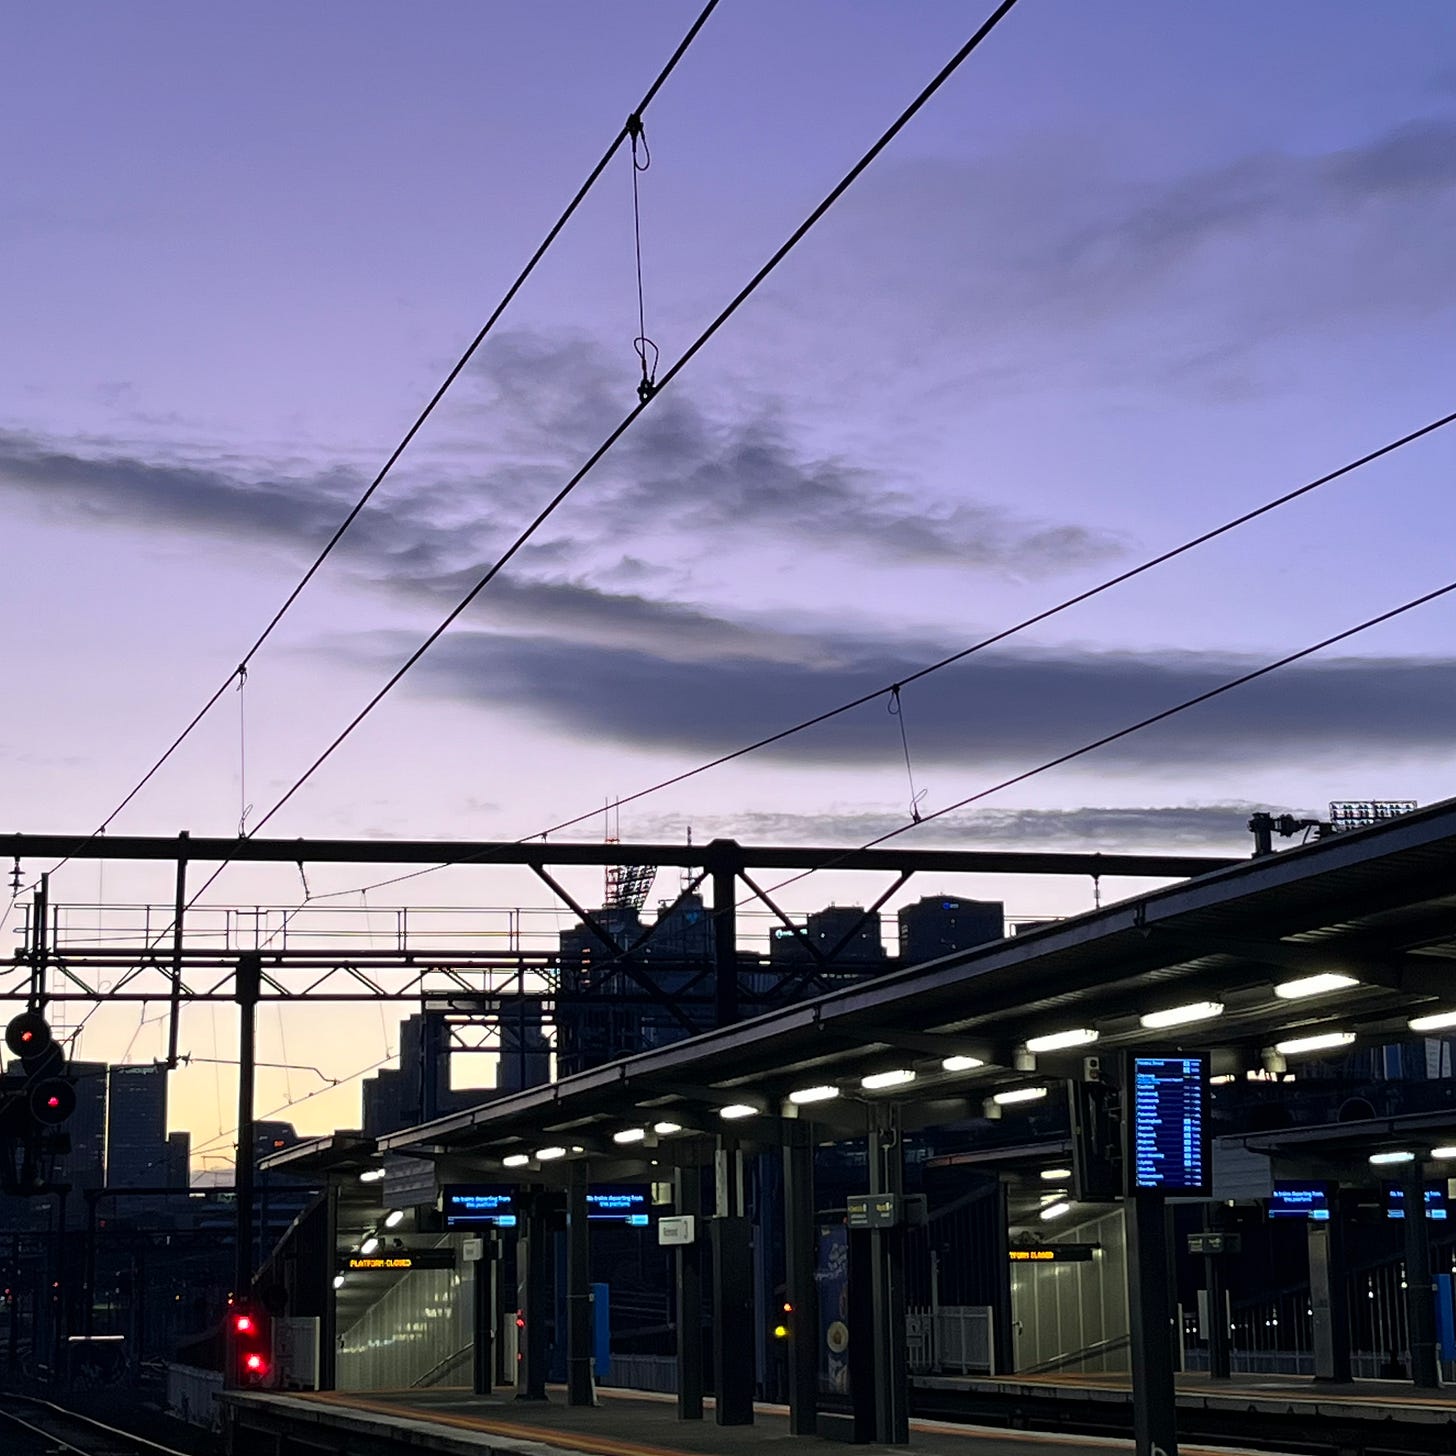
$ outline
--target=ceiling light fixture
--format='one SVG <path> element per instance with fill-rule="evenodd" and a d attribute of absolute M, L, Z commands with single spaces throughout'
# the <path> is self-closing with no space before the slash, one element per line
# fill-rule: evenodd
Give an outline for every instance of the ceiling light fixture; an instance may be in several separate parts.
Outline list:
<path fill-rule="evenodd" d="M 1047 1096 L 1049 1090 L 1045 1087 L 1024 1087 L 1004 1091 L 993 1094 L 992 1101 L 1001 1106 L 1041 1099 Z"/>
<path fill-rule="evenodd" d="M 629 1144 L 644 1141 L 647 1135 L 646 1128 L 634 1127 L 621 1130 L 613 1134 L 613 1142 L 619 1144 Z"/>
<path fill-rule="evenodd" d="M 1408 1021 L 1409 1030 L 1420 1032 L 1437 1030 L 1456 1026 L 1456 1010 L 1428 1014 L 1413 1018 Z"/>
<path fill-rule="evenodd" d="M 1077 1028 L 1030 1038 L 1025 1041 L 1026 1050 L 1034 1053 L 1049 1052 L 1095 1043 L 1099 1037 L 1099 1032 L 1090 1028 Z"/>
<path fill-rule="evenodd" d="M 1350 1032 L 1330 1032 L 1296 1038 L 1276 1043 L 1274 1050 L 1283 1055 L 1293 1055 L 1343 1047 L 1352 1044 L 1356 1039 L 1355 1034 Z"/>
<path fill-rule="evenodd" d="M 739 1120 L 753 1117 L 759 1115 L 760 1109 L 746 1104 L 731 1104 L 721 1108 L 718 1113 L 723 1120 Z"/>
<path fill-rule="evenodd" d="M 1456 1159 L 1456 1146 L 1444 1146 L 1431 1149 L 1429 1154 L 1430 1158 L 1441 1161 Z"/>
<path fill-rule="evenodd" d="M 518 1153 L 505 1156 L 502 1160 L 503 1167 L 518 1167 L 523 1166 L 529 1163 L 530 1159 L 529 1155 L 522 1153 Z"/>
<path fill-rule="evenodd" d="M 662 1121 L 653 1124 L 653 1132 L 659 1136 L 669 1136 L 683 1131 L 682 1125 L 669 1121 Z"/>
<path fill-rule="evenodd" d="M 955 1055 L 943 1059 L 941 1065 L 944 1071 L 953 1073 L 967 1071 L 983 1067 L 987 1064 L 981 1059 L 973 1056 L 965 1055 Z"/>
<path fill-rule="evenodd" d="M 538 1161 L 543 1162 L 555 1160 L 565 1157 L 567 1153 L 567 1148 L 560 1146 L 551 1146 L 536 1150 L 535 1156 Z"/>
<path fill-rule="evenodd" d="M 1279 984 L 1274 987 L 1274 994 L 1281 999 L 1292 1000 L 1349 988 L 1361 984 L 1356 978 L 1339 973 L 1327 972 L 1296 979 Z"/>
<path fill-rule="evenodd" d="M 385 1218 L 384 1225 L 387 1229 L 392 1229 L 398 1227 L 403 1221 L 405 1217 L 405 1210 L 397 1209 L 390 1212 Z"/>
<path fill-rule="evenodd" d="M 1042 1169 L 1039 1175 L 1042 1180 L 1051 1181 L 1063 1180 L 1071 1177 L 1071 1170 L 1063 1168 Z"/>
<path fill-rule="evenodd" d="M 381 1168 L 363 1171 L 359 1175 L 359 1182 L 364 1183 L 372 1183 L 382 1180 L 385 1176 L 385 1170 Z"/>
<path fill-rule="evenodd" d="M 1063 1201 L 1050 1204 L 1040 1210 L 1040 1218 L 1045 1221 L 1051 1221 L 1062 1217 L 1071 1211 L 1072 1205 L 1067 1202 Z"/>
<path fill-rule="evenodd" d="M 1415 1152 L 1407 1150 L 1374 1153 L 1370 1155 L 1368 1159 L 1369 1164 L 1375 1166 L 1410 1163 L 1415 1161 Z"/>
<path fill-rule="evenodd" d="M 1140 1025 L 1145 1029 L 1159 1029 L 1175 1027 L 1215 1018 L 1223 1014 L 1225 1006 L 1221 1003 L 1208 1001 L 1191 1003 L 1145 1014 L 1140 1017 Z"/>
<path fill-rule="evenodd" d="M 798 1089 L 790 1092 L 788 1101 L 796 1105 L 805 1105 L 836 1099 L 840 1094 L 840 1089 L 836 1086 L 826 1084 Z"/>
<path fill-rule="evenodd" d="M 379 1246 L 379 1241 L 377 1237 L 371 1235 L 370 1237 L 366 1238 L 360 1246 L 360 1254 L 366 1257 L 372 1255 Z"/>
<path fill-rule="evenodd" d="M 916 1079 L 916 1071 L 906 1068 L 898 1068 L 868 1075 L 861 1078 L 861 1089 L 868 1091 L 886 1090 L 911 1083 Z"/>

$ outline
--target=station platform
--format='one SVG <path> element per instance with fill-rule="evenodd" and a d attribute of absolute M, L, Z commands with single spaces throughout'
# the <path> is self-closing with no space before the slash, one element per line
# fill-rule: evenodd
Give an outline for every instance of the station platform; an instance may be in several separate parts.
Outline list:
<path fill-rule="evenodd" d="M 1205 1374 L 1193 1373 L 1176 1376 L 1177 1404 L 1180 1410 L 1236 1411 L 1275 1416 L 1302 1416 L 1327 1419 L 1414 1423 L 1450 1429 L 1450 1450 L 1456 1453 L 1456 1387 L 1437 1392 L 1414 1390 L 1409 1382 L 1373 1380 L 1345 1384 L 1317 1383 L 1305 1376 L 1249 1375 L 1215 1381 Z M 1012 1376 L 916 1376 L 913 1383 L 916 1393 L 939 1392 L 993 1400 L 1011 1398 L 1069 1403 L 1093 1401 L 1130 1405 L 1131 1385 L 1128 1374 L 1058 1374 Z"/>
<path fill-rule="evenodd" d="M 437 1456 L 477 1456 L 486 1451 L 513 1456 L 558 1456 L 563 1450 L 590 1456 L 745 1456 L 771 1445 L 796 1456 L 844 1456 L 845 1444 L 820 1437 L 795 1437 L 788 1434 L 786 1407 L 756 1404 L 754 1425 L 722 1427 L 713 1422 L 711 1397 L 704 1421 L 679 1421 L 672 1397 L 601 1389 L 597 1407 L 568 1407 L 563 1390 L 553 1390 L 546 1402 L 518 1402 L 508 1393 L 478 1397 L 464 1388 L 437 1388 L 391 1392 L 278 1394 L 249 1392 L 225 1396 L 234 1432 L 233 1450 L 245 1456 L 255 1448 L 235 1438 L 240 1430 L 259 1436 L 258 1450 L 288 1450 L 287 1445 L 264 1444 L 291 1434 L 301 1449 L 345 1451 L 357 1456 L 375 1452 L 425 1450 Z M 1075 1433 L 1045 1433 L 918 1419 L 912 1420 L 910 1446 L 857 1448 L 922 1456 L 1063 1456 L 1080 1451 L 1130 1452 L 1130 1439 Z M 1253 1456 L 1252 1448 L 1182 1441 L 1181 1456 Z M 1271 1447 L 1259 1446 L 1260 1456 L 1271 1456 Z"/>

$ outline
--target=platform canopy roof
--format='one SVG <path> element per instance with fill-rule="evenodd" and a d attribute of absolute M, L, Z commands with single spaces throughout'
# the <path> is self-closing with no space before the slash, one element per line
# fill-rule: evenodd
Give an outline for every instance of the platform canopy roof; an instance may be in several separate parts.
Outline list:
<path fill-rule="evenodd" d="M 381 1151 L 460 1160 L 474 1168 L 544 1171 L 536 1153 L 544 1148 L 594 1156 L 672 1159 L 691 1134 L 734 1133 L 749 1140 L 776 1141 L 787 1117 L 811 1118 L 824 1137 L 853 1137 L 890 1099 L 899 1105 L 906 1128 L 942 1124 L 998 1111 L 997 1093 L 1058 1095 L 1058 1078 L 1082 1070 L 1082 1059 L 1121 1051 L 1213 1049 L 1215 1074 L 1298 1062 L 1318 1050 L 1278 1045 L 1337 1034 L 1354 1038 L 1335 1047 L 1394 1041 L 1424 1029 L 1420 1018 L 1456 1011 L 1456 800 L 1253 859 L 1008 939 L 895 972 L 380 1138 Z M 1034 1051 L 1040 1038 L 1079 1031 L 1098 1034 L 1080 1045 Z M 834 1098 L 796 1105 L 790 1094 L 833 1086 Z M 754 1109 L 757 1115 L 725 1119 L 733 1107 Z M 636 1145 L 617 1140 L 636 1129 L 646 1130 Z"/>

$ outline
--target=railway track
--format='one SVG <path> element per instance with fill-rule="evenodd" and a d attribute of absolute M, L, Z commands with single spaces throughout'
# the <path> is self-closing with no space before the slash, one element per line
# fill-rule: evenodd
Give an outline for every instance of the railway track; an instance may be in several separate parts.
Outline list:
<path fill-rule="evenodd" d="M 126 1430 L 107 1422 L 42 1399 L 8 1394 L 0 1396 L 0 1450 L 7 1456 L 208 1456 L 204 1445 L 190 1443 L 186 1449 Z"/>

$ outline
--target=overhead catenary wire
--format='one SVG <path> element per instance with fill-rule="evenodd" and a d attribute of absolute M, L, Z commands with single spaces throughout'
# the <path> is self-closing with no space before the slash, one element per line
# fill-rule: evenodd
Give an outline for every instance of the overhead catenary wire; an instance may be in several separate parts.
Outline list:
<path fill-rule="evenodd" d="M 826 859 L 824 863 L 786 878 L 769 889 L 773 893 L 918 828 L 958 812 L 989 797 L 1087 755 L 1280 670 L 1455 592 L 1456 584 L 1454 580 L 1319 641 L 1235 677 L 1112 732 L 1106 734 L 969 795 L 910 820 L 847 851 Z"/>
<path fill-rule="evenodd" d="M 584 480 L 659 395 L 674 380 L 752 296 L 844 194 L 1014 8 L 1019 0 L 1004 0 L 936 74 L 671 365 L 650 395 L 628 412 L 569 479 L 554 494 L 481 577 L 259 820 L 238 841 L 254 837 L 277 815 L 495 579 Z M 186 903 L 190 910 L 232 862 L 224 859 Z M 153 946 L 172 931 L 171 923 L 155 939 Z M 117 989 L 129 978 L 122 976 Z"/>
<path fill-rule="evenodd" d="M 641 117 L 676 68 L 716 8 L 719 0 L 708 1 L 628 118 L 490 314 L 366 488 L 233 669 L 144 774 L 97 826 L 50 870 L 53 874 L 105 830 L 134 800 L 203 721 L 233 683 L 244 679 L 249 666 L 398 462 L 503 315 L 609 165 L 624 141 L 631 139 L 634 120 L 640 129 Z"/>
<path fill-rule="evenodd" d="M 997 645 L 1217 539 L 1456 423 L 1456 411 L 1435 419 L 1228 520 L 1179 543 L 1019 621 L 924 666 L 898 679 L 614 800 L 618 804 L 634 803 L 786 740 L 885 697 Z M 416 879 L 443 869 L 481 863 L 484 856 L 476 854 L 359 886 L 315 896 L 316 900 L 368 892 Z M 514 841 L 523 844 L 576 827 L 601 811 L 592 808 Z"/>

